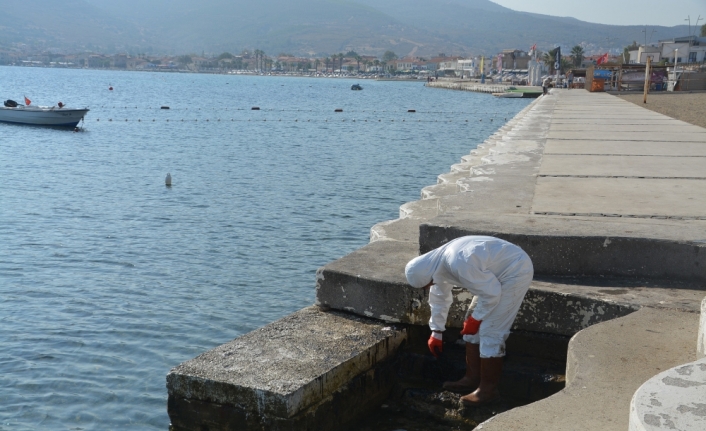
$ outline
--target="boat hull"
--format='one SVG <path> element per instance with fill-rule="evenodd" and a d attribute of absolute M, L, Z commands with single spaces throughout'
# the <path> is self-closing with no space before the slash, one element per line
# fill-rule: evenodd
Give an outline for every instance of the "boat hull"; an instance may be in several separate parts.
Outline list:
<path fill-rule="evenodd" d="M 14 108 L 6 107 L 0 107 L 0 122 L 31 125 L 62 127 L 75 127 L 84 117 L 90 109 L 45 108 L 40 108 L 18 107 Z"/>

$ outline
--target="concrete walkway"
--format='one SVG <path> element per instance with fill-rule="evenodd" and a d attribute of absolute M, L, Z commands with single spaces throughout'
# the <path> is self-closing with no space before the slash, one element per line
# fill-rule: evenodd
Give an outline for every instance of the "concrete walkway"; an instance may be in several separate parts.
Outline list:
<path fill-rule="evenodd" d="M 641 108 L 609 95 L 574 91 L 554 91 L 551 96 L 558 99 L 551 122 L 533 201 L 532 212 L 536 214 L 577 215 L 607 214 L 621 216 L 646 218 L 665 217 L 681 219 L 706 219 L 706 203 L 703 198 L 706 194 L 706 130 Z"/>

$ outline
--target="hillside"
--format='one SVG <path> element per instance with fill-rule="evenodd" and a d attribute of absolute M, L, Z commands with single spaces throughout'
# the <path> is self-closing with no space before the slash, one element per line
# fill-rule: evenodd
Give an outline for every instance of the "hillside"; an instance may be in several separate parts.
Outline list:
<path fill-rule="evenodd" d="M 43 48 L 72 49 L 91 49 L 104 52 L 163 53 L 238 52 L 243 49 L 261 49 L 270 55 L 286 52 L 297 55 L 323 55 L 354 50 L 361 54 L 380 55 L 389 49 L 401 56 L 412 53 L 419 56 L 431 56 L 443 52 L 450 54 L 490 54 L 505 48 L 528 49 L 533 42 L 546 51 L 557 45 L 568 47 L 583 43 L 587 52 L 603 52 L 611 47 L 620 48 L 642 38 L 642 26 L 613 26 L 589 23 L 574 19 L 512 11 L 487 0 L 438 0 L 432 4 L 427 0 L 226 0 L 123 0 L 119 2 L 112 0 L 0 0 L 0 45 L 20 42 Z M 687 26 L 652 27 L 661 39 L 687 34 Z"/>

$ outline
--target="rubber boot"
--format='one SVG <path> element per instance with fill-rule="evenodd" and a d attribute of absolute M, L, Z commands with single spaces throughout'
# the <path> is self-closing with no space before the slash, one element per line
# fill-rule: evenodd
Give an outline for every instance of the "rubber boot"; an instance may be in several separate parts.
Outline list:
<path fill-rule="evenodd" d="M 480 349 L 479 344 L 472 344 L 467 342 L 465 343 L 466 351 L 465 359 L 466 363 L 466 371 L 464 377 L 457 381 L 450 381 L 444 382 L 443 387 L 446 390 L 454 392 L 468 393 L 476 390 L 480 383 L 481 366 Z"/>
<path fill-rule="evenodd" d="M 502 374 L 503 363 L 504 357 L 498 357 L 496 358 L 481 358 L 481 377 L 479 387 L 473 392 L 461 398 L 461 402 L 467 406 L 472 406 L 485 404 L 496 400 L 499 396 L 499 392 L 498 388 Z"/>

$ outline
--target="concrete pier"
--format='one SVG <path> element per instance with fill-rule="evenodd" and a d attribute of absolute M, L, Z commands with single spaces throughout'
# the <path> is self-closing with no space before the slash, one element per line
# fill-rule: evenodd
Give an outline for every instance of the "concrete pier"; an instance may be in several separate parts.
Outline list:
<path fill-rule="evenodd" d="M 502 93 L 514 88 L 534 93 L 542 93 L 542 87 L 513 85 L 505 83 L 484 83 L 469 81 L 443 79 L 425 83 L 427 87 L 466 91 L 492 94 L 493 93 Z"/>
<path fill-rule="evenodd" d="M 169 376 L 170 413 L 175 429 L 229 429 L 228 413 L 234 408 L 246 418 L 269 416 L 272 420 L 251 419 L 249 429 L 305 429 L 332 408 L 327 402 L 334 391 L 340 400 L 379 400 L 387 394 L 390 382 L 374 385 L 344 384 L 363 381 L 399 353 L 405 336 L 409 344 L 421 344 L 420 339 L 403 335 L 423 331 L 430 312 L 421 291 L 407 286 L 403 271 L 407 260 L 459 236 L 472 234 L 493 235 L 521 245 L 535 262 L 535 277 L 513 328 L 521 333 L 573 337 L 568 349 L 566 389 L 545 400 L 507 411 L 481 426 L 483 430 L 576 429 L 626 430 L 630 399 L 640 385 L 659 372 L 694 360 L 701 305 L 706 289 L 706 130 L 641 108 L 609 95 L 578 90 L 552 90 L 551 95 L 540 97 L 439 178 L 437 184 L 422 189 L 420 200 L 402 205 L 399 218 L 373 226 L 369 245 L 321 268 L 317 275 L 317 309 L 336 310 L 363 320 L 350 322 L 351 332 L 359 325 L 373 325 L 381 338 L 350 347 L 350 358 L 377 352 L 384 341 L 386 354 L 365 366 L 318 367 L 319 351 L 329 343 L 323 333 L 313 344 L 297 344 L 300 369 L 308 371 L 301 385 L 322 380 L 339 382 L 320 391 L 307 392 L 306 402 L 297 404 L 294 397 L 269 389 L 268 397 L 257 396 L 264 388 L 276 388 L 286 373 L 274 373 L 255 383 L 244 371 L 262 362 L 275 369 L 288 369 L 274 349 L 239 359 L 239 350 L 220 347 L 174 369 Z M 339 402 L 336 417 L 347 418 L 332 425 L 341 429 L 369 411 L 369 405 L 354 402 Z M 471 296 L 458 288 L 447 326 L 459 328 Z M 265 339 L 249 334 L 231 342 L 251 348 Z M 227 364 L 214 374 L 206 370 L 226 351 L 231 352 Z M 286 324 L 289 331 L 307 333 L 312 325 L 295 319 Z M 204 422 L 199 420 L 200 411 L 219 411 Z M 318 315 L 331 315 L 341 320 L 347 315 L 318 311 Z M 341 334 L 333 329 L 331 343 Z M 279 428 L 268 428 L 262 424 L 277 423 Z M 383 337 L 384 327 L 393 332 Z"/>

